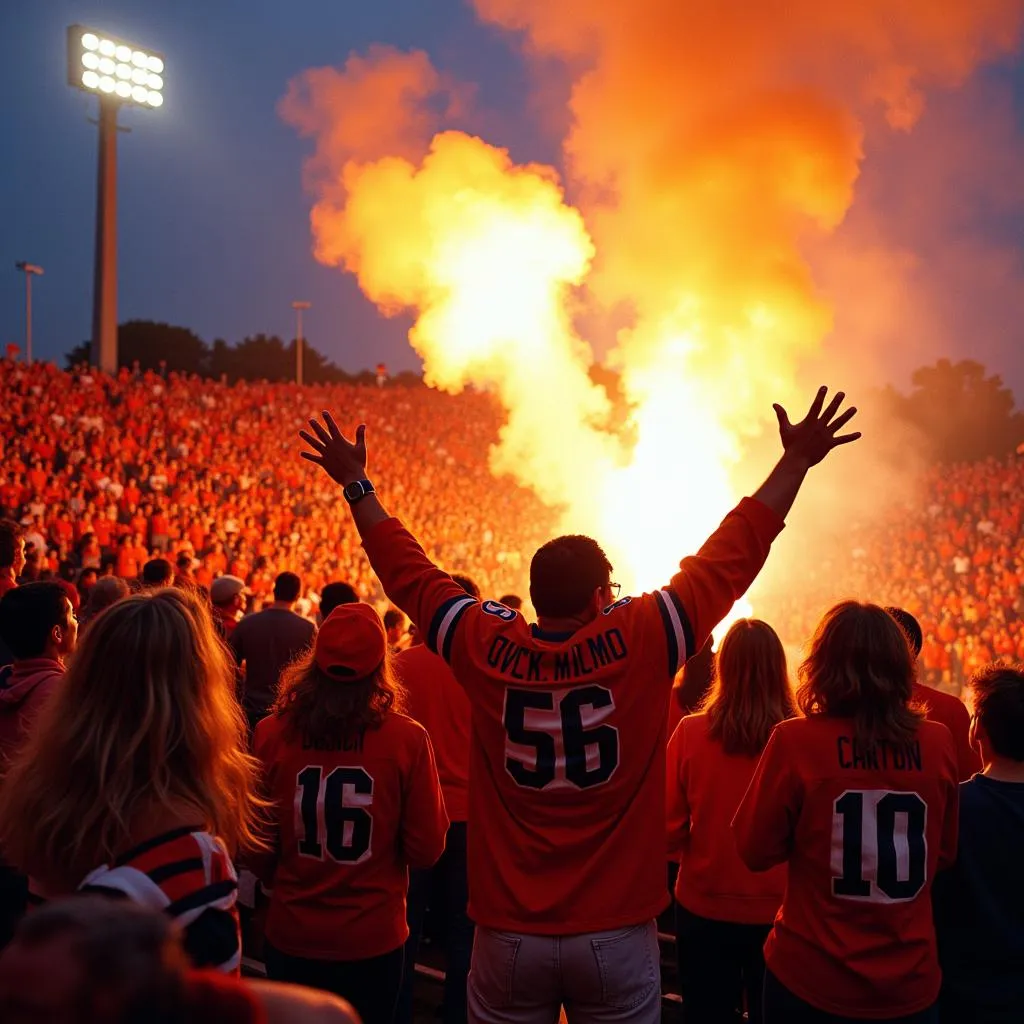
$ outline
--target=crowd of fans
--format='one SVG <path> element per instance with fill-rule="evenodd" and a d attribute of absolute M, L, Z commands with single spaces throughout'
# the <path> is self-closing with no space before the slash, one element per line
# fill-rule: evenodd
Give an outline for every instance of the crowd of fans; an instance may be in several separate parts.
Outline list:
<path fill-rule="evenodd" d="M 663 591 L 620 600 L 605 553 L 588 537 L 562 537 L 534 549 L 550 520 L 534 500 L 488 474 L 485 452 L 499 421 L 487 398 L 405 390 L 213 384 L 138 372 L 111 378 L 4 364 L 6 389 L 0 534 L 0 1012 L 4 1020 L 293 1020 L 412 1024 L 412 972 L 428 909 L 443 920 L 446 1024 L 537 1021 L 660 1020 L 658 916 L 669 903 L 663 860 L 672 855 L 680 987 L 687 1024 L 823 1024 L 868 1019 L 900 1024 L 999 1024 L 1024 1017 L 1024 745 L 1024 673 L 994 661 L 1018 655 L 1018 465 L 965 466 L 930 478 L 924 509 L 894 509 L 887 524 L 850 532 L 855 549 L 826 563 L 860 599 L 833 606 L 812 629 L 805 618 L 825 584 L 801 581 L 802 600 L 774 598 L 779 630 L 758 619 L 733 624 L 714 658 L 705 640 L 759 573 L 809 469 L 857 434 L 838 434 L 853 415 L 821 393 L 798 425 L 779 414 L 784 456 L 752 498 L 744 499 Z M 308 422 L 309 401 L 372 424 L 374 470 L 406 524 L 390 517 L 370 487 L 363 440 L 349 441 L 330 417 Z M 259 952 L 278 987 L 242 983 L 241 903 L 266 912 Z M 793 689 L 780 634 L 811 636 Z M 536 623 L 521 615 L 518 598 L 482 602 L 480 581 L 497 593 L 528 584 Z M 969 672 L 968 703 L 920 684 L 919 676 L 956 690 Z M 323 473 L 311 473 L 296 457 L 298 429 Z M 694 699 L 684 674 L 709 667 Z M 242 899 L 245 874 L 263 886 Z"/>
<path fill-rule="evenodd" d="M 375 468 L 389 478 L 389 495 L 402 505 L 403 518 L 427 540 L 429 553 L 454 571 L 470 571 L 489 594 L 521 590 L 526 579 L 522 553 L 532 551 L 549 531 L 550 515 L 530 493 L 490 474 L 487 459 L 501 422 L 498 406 L 485 395 L 469 393 L 454 398 L 426 388 L 381 388 L 340 384 L 315 388 L 240 382 L 232 387 L 196 378 L 124 370 L 114 379 L 83 368 L 67 373 L 48 363 L 26 365 L 0 360 L 0 514 L 25 524 L 29 548 L 27 578 L 49 573 L 68 576 L 84 567 L 134 580 L 152 555 L 190 555 L 183 568 L 206 588 L 222 573 L 244 579 L 258 603 L 270 600 L 274 578 L 285 570 L 301 575 L 307 595 L 315 600 L 328 582 L 345 579 L 365 598 L 380 595 L 341 501 L 291 451 L 296 432 L 321 408 L 341 408 L 353 422 L 365 422 L 376 439 Z"/>

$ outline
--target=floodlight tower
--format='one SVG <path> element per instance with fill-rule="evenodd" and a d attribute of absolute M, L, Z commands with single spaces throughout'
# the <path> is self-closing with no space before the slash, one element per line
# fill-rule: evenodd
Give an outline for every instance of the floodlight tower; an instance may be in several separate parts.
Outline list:
<path fill-rule="evenodd" d="M 93 315 L 91 362 L 106 373 L 116 373 L 118 364 L 117 341 L 117 216 L 116 203 L 118 110 L 124 103 L 152 109 L 162 106 L 164 61 L 161 54 L 142 48 L 106 33 L 73 24 L 68 29 L 68 82 L 72 86 L 97 95 L 99 100 L 99 134 Z"/>

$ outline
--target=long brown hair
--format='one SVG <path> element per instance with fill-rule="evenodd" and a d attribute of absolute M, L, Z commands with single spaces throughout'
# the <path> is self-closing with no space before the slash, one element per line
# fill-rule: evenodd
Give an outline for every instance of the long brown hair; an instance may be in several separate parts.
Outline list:
<path fill-rule="evenodd" d="M 798 671 L 800 682 L 797 692 L 797 702 L 804 715 L 853 718 L 855 737 L 868 744 L 884 741 L 896 743 L 911 741 L 924 714 L 911 705 L 915 663 L 906 637 L 898 624 L 884 609 L 874 604 L 847 601 L 836 605 L 825 614 L 814 633 L 807 656 Z"/>
<path fill-rule="evenodd" d="M 403 710 L 404 694 L 391 666 L 391 658 L 388 654 L 374 674 L 361 680 L 341 681 L 326 674 L 315 663 L 314 650 L 310 648 L 287 666 L 281 676 L 278 696 L 273 706 L 273 713 L 287 716 L 292 736 L 308 737 L 315 742 L 335 737 L 349 739 L 367 729 L 379 728 L 388 712 Z"/>
<path fill-rule="evenodd" d="M 165 589 L 127 598 L 106 609 L 86 630 L 66 672 L 0 787 L 0 847 L 8 860 L 58 890 L 76 886 L 87 873 L 138 843 L 134 823 L 166 811 L 194 808 L 198 823 L 216 833 L 232 848 L 242 843 L 260 845 L 255 832 L 260 801 L 255 795 L 255 762 L 246 753 L 246 722 L 235 697 L 235 672 L 204 605 L 184 591 Z"/>
<path fill-rule="evenodd" d="M 727 754 L 757 757 L 762 752 L 774 728 L 780 721 L 794 716 L 796 712 L 789 681 L 785 651 L 777 634 L 769 624 L 757 619 L 741 619 L 733 624 L 721 642 L 717 655 L 712 686 L 701 706 L 709 721 L 708 736 L 720 742 Z"/>

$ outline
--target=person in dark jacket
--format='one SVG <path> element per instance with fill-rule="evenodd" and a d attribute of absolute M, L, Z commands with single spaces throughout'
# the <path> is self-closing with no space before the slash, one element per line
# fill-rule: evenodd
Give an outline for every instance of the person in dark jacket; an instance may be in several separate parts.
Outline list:
<path fill-rule="evenodd" d="M 36 717 L 64 674 L 64 660 L 75 648 L 78 632 L 77 619 L 64 587 L 58 582 L 37 582 L 10 589 L 0 600 L 0 636 L 15 660 L 0 669 L 0 771 L 4 771 L 26 737 Z M 18 921 L 24 912 L 27 899 L 27 878 L 0 862 L 0 949 L 8 942 Z"/>

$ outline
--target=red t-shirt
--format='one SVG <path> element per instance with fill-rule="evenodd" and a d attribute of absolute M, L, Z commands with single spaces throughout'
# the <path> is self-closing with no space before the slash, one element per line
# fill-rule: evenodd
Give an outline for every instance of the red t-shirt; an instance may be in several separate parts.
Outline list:
<path fill-rule="evenodd" d="M 954 744 L 948 729 L 934 722 L 921 721 L 915 740 L 903 747 L 866 748 L 853 738 L 851 720 L 818 716 L 786 721 L 776 726 L 733 823 L 739 855 L 750 870 L 763 871 L 788 861 L 787 886 L 783 903 L 765 947 L 767 967 L 796 996 L 825 1012 L 870 1020 L 916 1014 L 932 1005 L 938 996 L 941 980 L 931 908 L 931 888 L 936 872 L 954 863 L 957 849 L 958 779 Z"/>
<path fill-rule="evenodd" d="M 356 960 L 380 955 L 400 947 L 408 937 L 406 919 L 407 867 L 425 868 L 434 864 L 443 851 L 448 824 L 429 738 L 422 726 L 403 715 L 388 712 L 380 728 L 368 730 L 347 743 L 321 744 L 291 734 L 286 716 L 272 715 L 257 723 L 253 753 L 261 762 L 278 832 L 277 853 L 251 858 L 253 872 L 273 887 L 266 928 L 267 939 L 281 951 L 292 956 L 330 960 Z"/>
<path fill-rule="evenodd" d="M 472 713 L 469 700 L 445 661 L 421 643 L 400 653 L 395 659 L 394 667 L 406 690 L 408 715 L 426 728 L 434 750 L 446 809 L 450 820 L 454 822 L 467 822 L 468 806 L 470 742 Z"/>
<path fill-rule="evenodd" d="M 980 753 L 970 742 L 969 736 L 970 726 L 970 716 L 963 702 L 956 696 L 935 689 L 923 684 L 915 683 L 913 687 L 913 700 L 922 704 L 928 720 L 940 723 L 946 727 L 952 735 L 955 743 L 959 780 L 963 782 L 982 770 L 983 766 Z"/>
<path fill-rule="evenodd" d="M 748 924 L 770 924 L 776 917 L 785 888 L 786 870 L 782 864 L 764 873 L 753 873 L 739 858 L 730 824 L 754 774 L 759 758 L 726 754 L 720 741 L 710 738 L 708 715 L 698 714 L 683 718 L 668 744 L 666 807 L 670 850 L 678 855 L 680 866 L 675 888 L 676 900 L 692 913 L 716 920 Z"/>
<path fill-rule="evenodd" d="M 672 680 L 685 658 L 699 647 L 757 575 L 783 522 L 763 504 L 746 498 L 663 590 L 619 601 L 572 634 L 548 634 L 501 604 L 474 600 L 432 563 L 396 518 L 376 525 L 364 539 L 364 548 L 389 597 L 417 624 L 429 647 L 443 656 L 466 691 L 473 709 L 468 829 L 469 916 L 482 927 L 536 934 L 566 935 L 620 928 L 652 919 L 668 904 L 664 873 L 667 851 L 664 826 L 666 721 Z"/>

